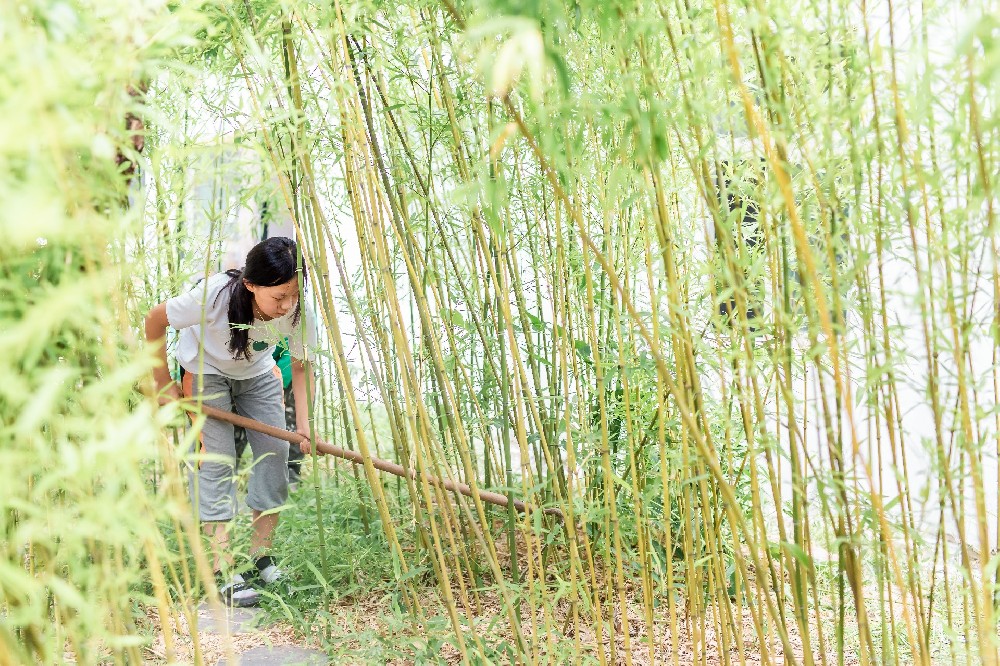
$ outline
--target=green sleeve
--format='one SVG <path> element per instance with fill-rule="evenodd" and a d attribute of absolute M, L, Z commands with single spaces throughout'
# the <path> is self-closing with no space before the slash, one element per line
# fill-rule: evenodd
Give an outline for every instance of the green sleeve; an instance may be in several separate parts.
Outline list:
<path fill-rule="evenodd" d="M 292 380 L 291 367 L 291 362 L 292 356 L 288 353 L 287 338 L 284 344 L 276 345 L 273 357 L 282 374 L 283 388 L 288 388 Z"/>

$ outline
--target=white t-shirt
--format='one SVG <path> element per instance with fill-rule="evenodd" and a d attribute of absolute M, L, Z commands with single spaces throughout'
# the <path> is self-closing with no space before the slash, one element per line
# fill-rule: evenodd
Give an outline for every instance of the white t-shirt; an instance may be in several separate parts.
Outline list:
<path fill-rule="evenodd" d="M 188 372 L 220 375 L 239 380 L 252 378 L 271 371 L 276 364 L 272 356 L 275 346 L 288 337 L 290 354 L 297 359 L 307 358 L 308 350 L 316 346 L 316 334 L 313 324 L 314 318 L 307 304 L 303 303 L 298 323 L 293 327 L 294 309 L 285 316 L 267 321 L 254 320 L 249 331 L 249 359 L 235 359 L 229 349 L 230 329 L 228 314 L 229 290 L 225 288 L 230 279 L 225 273 L 214 275 L 199 283 L 189 291 L 166 301 L 166 312 L 169 325 L 180 331 L 177 352 L 178 363 Z M 303 326 L 306 337 L 306 349 L 303 348 Z M 200 355 L 204 350 L 204 364 L 202 368 Z M 204 329 L 201 323 L 204 312 Z"/>

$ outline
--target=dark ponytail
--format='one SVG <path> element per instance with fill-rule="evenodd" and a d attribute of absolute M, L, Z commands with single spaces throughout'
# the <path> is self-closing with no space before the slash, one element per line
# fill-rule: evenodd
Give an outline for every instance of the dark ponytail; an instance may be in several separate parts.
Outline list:
<path fill-rule="evenodd" d="M 273 237 L 258 243 L 247 255 L 245 267 L 241 270 L 232 269 L 225 272 L 230 279 L 223 290 L 229 293 L 228 317 L 230 325 L 230 339 L 228 347 L 235 359 L 249 359 L 251 355 L 249 340 L 249 327 L 253 321 L 253 295 L 244 283 L 244 279 L 254 285 L 267 287 L 285 284 L 298 274 L 304 290 L 307 276 L 304 262 L 300 268 L 296 244 L 293 240 L 283 237 Z M 292 324 L 297 326 L 301 313 L 301 299 L 296 304 Z"/>

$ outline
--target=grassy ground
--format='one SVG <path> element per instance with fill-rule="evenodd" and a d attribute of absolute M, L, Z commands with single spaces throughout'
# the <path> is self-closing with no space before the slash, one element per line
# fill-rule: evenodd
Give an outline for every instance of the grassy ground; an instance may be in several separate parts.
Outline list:
<path fill-rule="evenodd" d="M 203 632 L 198 638 L 202 663 L 215 663 L 231 649 L 236 653 L 261 645 L 297 645 L 322 649 L 337 664 L 460 664 L 459 646 L 428 554 L 421 550 L 412 511 L 399 478 L 382 476 L 383 489 L 390 502 L 398 537 L 412 569 L 400 578 L 364 476 L 343 461 L 321 458 L 305 461 L 302 480 L 292 494 L 277 531 L 274 551 L 290 578 L 287 594 L 265 594 L 259 631 L 228 639 Z M 665 595 L 659 594 L 650 642 L 643 616 L 640 583 L 629 579 L 627 608 L 631 663 L 724 664 L 772 663 L 784 657 L 778 637 L 762 650 L 746 607 L 742 607 L 742 660 L 716 633 L 712 607 L 701 617 L 692 616 L 679 593 L 677 641 L 673 643 Z M 533 656 L 538 663 L 599 663 L 599 645 L 611 663 L 626 663 L 620 610 L 614 620 L 617 634 L 614 647 L 606 634 L 598 637 L 594 620 L 579 606 L 575 616 L 564 581 L 555 576 L 548 590 L 534 591 L 504 582 L 508 594 L 518 601 L 524 637 L 535 638 Z M 482 663 L 510 663 L 515 659 L 515 637 L 491 574 L 485 567 L 463 577 L 464 591 L 453 584 L 453 597 L 475 601 L 459 605 L 459 618 L 470 634 L 486 638 L 472 650 Z M 879 584 L 873 567 L 864 569 L 877 652 L 885 663 L 912 664 L 910 646 L 887 644 L 881 637 L 895 618 L 879 616 Z M 829 596 L 814 620 L 823 623 L 825 636 L 834 636 L 838 620 L 831 604 L 837 587 L 836 554 L 816 548 L 814 564 L 819 585 Z M 933 652 L 946 661 L 962 657 L 966 638 L 945 627 L 945 594 L 939 589 L 934 600 L 938 620 L 932 628 Z M 825 644 L 829 664 L 856 664 L 857 628 L 849 595 L 842 626 L 845 660 L 836 657 L 836 645 Z M 146 632 L 153 644 L 145 650 L 151 661 L 165 662 L 165 645 L 157 616 L 148 609 Z M 502 571 L 509 577 L 510 561 L 502 512 L 494 512 L 491 525 Z M 249 563 L 249 513 L 243 511 L 236 521 L 233 544 L 238 562 Z M 176 628 L 180 661 L 197 661 L 192 635 L 183 619 Z M 407 607 L 402 581 L 414 584 L 424 620 L 420 623 Z M 385 414 L 378 410 L 369 413 L 367 430 L 388 441 Z M 791 647 L 801 656 L 802 642 L 789 622 Z M 529 554 L 521 540 L 518 553 L 522 568 Z M 541 597 L 561 596 L 540 612 Z M 598 578 L 607 575 L 598 557 L 596 562 Z M 951 589 L 953 603 L 961 597 L 961 589 Z M 680 581 L 682 574 L 679 563 L 674 567 Z M 188 601 L 192 609 L 201 598 Z M 245 488 L 247 463 L 241 485 Z"/>
<path fill-rule="evenodd" d="M 349 466 L 323 460 L 314 476 L 309 460 L 301 484 L 292 495 L 276 536 L 275 551 L 290 578 L 288 594 L 265 594 L 260 632 L 235 636 L 231 645 L 235 653 L 260 645 L 299 645 L 323 649 L 337 664 L 441 664 L 460 663 L 457 641 L 428 558 L 411 558 L 426 564 L 412 568 L 409 580 L 414 581 L 425 620 L 418 624 L 407 608 L 401 585 L 397 581 L 392 558 L 365 482 L 356 480 Z M 575 623 L 568 596 L 549 605 L 552 611 L 532 614 L 531 591 L 511 586 L 506 591 L 518 596 L 523 632 L 527 638 L 538 637 L 534 654 L 538 663 L 598 663 L 598 644 L 613 663 L 625 663 L 621 614 L 613 618 L 619 633 L 613 647 L 606 634 L 599 639 L 592 621 L 581 611 Z M 715 634 L 711 614 L 699 619 L 680 611 L 677 645 L 672 644 L 665 599 L 654 619 L 652 651 L 641 611 L 641 589 L 630 584 L 627 610 L 632 663 L 727 664 L 723 640 Z M 496 587 L 485 574 L 478 581 L 463 579 L 475 601 L 472 612 L 459 611 L 462 623 L 484 638 L 478 663 L 511 663 L 515 654 L 513 636 Z M 413 556 L 418 547 L 413 521 L 405 519 L 409 507 L 400 503 L 395 481 L 387 478 L 383 483 L 394 504 L 402 545 Z M 231 647 L 225 638 L 203 632 L 199 639 L 202 661 L 213 664 Z M 765 663 L 749 614 L 744 618 L 743 663 Z M 152 661 L 165 662 L 163 636 L 155 614 L 148 612 L 147 632 L 154 644 L 145 651 Z M 178 657 L 183 661 L 195 660 L 193 641 L 184 621 L 178 627 Z M 236 522 L 234 545 L 238 558 L 248 547 L 249 517 L 243 513 Z M 502 570 L 509 571 L 510 556 L 504 547 L 502 519 L 498 514 L 492 526 L 497 536 Z M 782 658 L 782 648 L 776 637 L 766 651 L 771 660 Z M 323 517 L 322 536 L 317 517 L 317 502 Z M 802 646 L 798 636 L 791 636 L 796 651 Z M 528 553 L 518 553 L 523 564 Z M 320 555 L 325 545 L 326 563 Z M 552 589 L 537 594 L 553 595 Z"/>

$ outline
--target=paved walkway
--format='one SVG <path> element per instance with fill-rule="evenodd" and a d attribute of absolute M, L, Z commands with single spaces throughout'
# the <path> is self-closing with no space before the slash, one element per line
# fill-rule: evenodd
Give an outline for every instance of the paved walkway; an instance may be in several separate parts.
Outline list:
<path fill-rule="evenodd" d="M 238 656 L 237 661 L 238 666 L 284 666 L 294 664 L 304 666 L 324 666 L 329 663 L 326 654 L 315 650 L 295 647 L 258 647 L 245 651 Z M 217 666 L 229 666 L 227 660 L 223 659 L 218 662 Z"/>
<path fill-rule="evenodd" d="M 262 610 L 256 608 L 238 609 L 240 608 L 226 609 L 225 617 L 219 617 L 206 602 L 199 606 L 197 625 L 199 633 L 203 635 L 222 635 L 239 636 L 241 640 L 235 642 L 242 647 L 248 644 L 247 639 L 253 639 L 254 634 L 261 633 L 261 642 L 264 642 L 262 622 L 264 618 Z M 224 658 L 217 662 L 217 666 L 320 666 L 330 663 L 327 656 L 323 651 L 295 646 L 279 646 L 258 645 L 238 651 L 236 662 L 232 664 Z"/>

